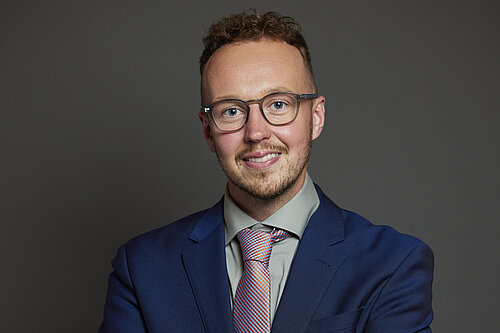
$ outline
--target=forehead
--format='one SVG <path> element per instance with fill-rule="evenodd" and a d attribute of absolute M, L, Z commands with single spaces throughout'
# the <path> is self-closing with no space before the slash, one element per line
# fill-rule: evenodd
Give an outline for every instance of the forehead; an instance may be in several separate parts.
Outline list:
<path fill-rule="evenodd" d="M 256 99 L 271 91 L 282 90 L 301 93 L 308 92 L 308 80 L 307 71 L 300 50 L 284 42 L 265 39 L 257 41 L 248 41 L 233 43 L 222 47 L 210 58 L 205 67 L 202 78 L 202 87 L 203 101 L 207 103 L 226 98 Z"/>

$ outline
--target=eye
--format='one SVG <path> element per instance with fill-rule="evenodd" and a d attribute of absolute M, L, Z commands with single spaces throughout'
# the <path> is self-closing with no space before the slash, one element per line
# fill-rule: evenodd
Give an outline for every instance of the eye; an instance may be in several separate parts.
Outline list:
<path fill-rule="evenodd" d="M 279 98 L 274 98 L 264 105 L 267 112 L 276 113 L 280 113 L 278 114 L 290 112 L 291 108 L 291 104 L 284 98 L 283 98 L 277 97 Z"/>
<path fill-rule="evenodd" d="M 222 113 L 224 117 L 234 117 L 239 115 L 242 111 L 236 108 L 227 108 L 229 109 L 225 109 Z"/>
<path fill-rule="evenodd" d="M 282 101 L 276 101 L 274 102 L 273 102 L 271 106 L 272 106 L 273 109 L 279 110 L 285 107 L 285 103 Z"/>

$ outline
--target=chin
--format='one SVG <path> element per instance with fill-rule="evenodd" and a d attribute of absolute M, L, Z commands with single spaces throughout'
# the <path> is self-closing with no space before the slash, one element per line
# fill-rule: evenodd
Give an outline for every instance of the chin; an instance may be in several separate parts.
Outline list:
<path fill-rule="evenodd" d="M 251 196 L 257 199 L 267 201 L 275 200 L 290 190 L 294 186 L 301 175 L 305 167 L 305 163 L 303 166 L 297 170 L 292 170 L 295 168 L 289 167 L 287 171 L 281 169 L 278 174 L 273 174 L 273 172 L 260 171 L 252 173 L 246 177 L 224 170 L 229 180 L 237 187 Z"/>
<path fill-rule="evenodd" d="M 304 173 L 305 168 L 308 162 L 311 149 L 311 140 L 309 144 L 298 154 L 292 157 L 284 153 L 280 162 L 273 165 L 269 169 L 257 170 L 250 170 L 238 163 L 232 164 L 221 158 L 217 152 L 217 157 L 221 166 L 229 181 L 240 190 L 254 198 L 265 201 L 270 201 L 275 200 L 292 190 L 297 182 Z"/>

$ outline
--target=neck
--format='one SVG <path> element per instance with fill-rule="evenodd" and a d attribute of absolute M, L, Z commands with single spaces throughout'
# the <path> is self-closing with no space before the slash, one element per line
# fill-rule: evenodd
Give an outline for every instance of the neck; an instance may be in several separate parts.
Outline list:
<path fill-rule="evenodd" d="M 262 222 L 277 211 L 292 199 L 301 189 L 304 183 L 306 174 L 305 168 L 297 180 L 289 189 L 279 196 L 270 200 L 266 200 L 254 197 L 247 192 L 239 188 L 231 182 L 228 183 L 228 190 L 231 197 L 238 207 L 255 220 Z"/>

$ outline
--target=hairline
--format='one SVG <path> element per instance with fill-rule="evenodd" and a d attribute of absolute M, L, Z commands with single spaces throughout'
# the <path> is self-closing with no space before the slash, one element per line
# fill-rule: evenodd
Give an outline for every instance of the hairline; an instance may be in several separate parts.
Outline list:
<path fill-rule="evenodd" d="M 204 102 L 203 91 L 203 82 L 207 66 L 214 55 L 221 49 L 227 46 L 244 43 L 251 42 L 257 42 L 266 40 L 286 43 L 291 46 L 298 50 L 301 56 L 302 60 L 307 76 L 308 81 L 308 85 L 310 85 L 312 91 L 311 93 L 317 94 L 317 88 L 313 71 L 311 66 L 309 66 L 307 59 L 305 55 L 300 48 L 294 45 L 290 44 L 284 40 L 278 37 L 266 36 L 259 36 L 254 38 L 242 38 L 234 40 L 228 43 L 224 44 L 217 48 L 207 60 L 200 68 L 200 89 L 201 105 L 203 106 L 208 104 Z"/>

